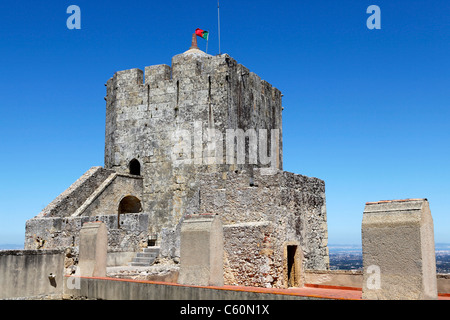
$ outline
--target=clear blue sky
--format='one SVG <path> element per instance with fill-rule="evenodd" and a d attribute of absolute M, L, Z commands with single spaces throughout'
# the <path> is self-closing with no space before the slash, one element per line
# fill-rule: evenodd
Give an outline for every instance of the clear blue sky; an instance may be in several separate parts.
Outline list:
<path fill-rule="evenodd" d="M 284 170 L 320 178 L 326 182 L 329 243 L 359 243 L 363 209 L 366 202 L 390 199 L 428 198 L 434 220 L 436 242 L 450 242 L 450 147 L 450 18 L 450 1 L 384 1 L 380 0 L 252 1 L 221 0 L 221 50 L 283 91 Z M 198 27 L 210 31 L 209 53 L 218 54 L 216 0 L 190 1 L 85 1 L 5 1 L 0 2 L 0 109 L 0 171 L 0 243 L 23 243 L 26 220 L 33 217 L 91 167 L 104 164 L 105 83 L 116 71 L 170 62 L 172 57 L 188 49 L 193 31 Z M 66 8 L 73 3 L 81 8 L 81 30 L 68 30 Z M 368 30 L 366 8 L 373 3 L 381 8 L 381 30 Z M 205 41 L 198 39 L 201 49 L 205 49 Z"/>

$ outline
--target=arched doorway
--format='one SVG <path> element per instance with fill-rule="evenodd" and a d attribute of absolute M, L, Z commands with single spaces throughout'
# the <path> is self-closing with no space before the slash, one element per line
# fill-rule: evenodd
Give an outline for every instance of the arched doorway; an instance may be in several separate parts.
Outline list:
<path fill-rule="evenodd" d="M 141 175 L 141 167 L 140 162 L 136 159 L 134 159 L 130 161 L 129 166 L 129 171 L 131 175 Z"/>
<path fill-rule="evenodd" d="M 121 224 L 120 221 L 120 216 L 121 214 L 130 213 L 138 213 L 142 211 L 142 207 L 141 202 L 137 197 L 129 195 L 130 196 L 126 196 L 120 201 L 118 209 L 118 227 L 119 229 Z"/>

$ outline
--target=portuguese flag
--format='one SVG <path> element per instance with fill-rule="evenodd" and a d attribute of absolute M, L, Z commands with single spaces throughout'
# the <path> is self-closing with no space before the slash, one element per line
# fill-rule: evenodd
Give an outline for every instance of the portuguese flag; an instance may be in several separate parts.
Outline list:
<path fill-rule="evenodd" d="M 208 40 L 209 36 L 209 32 L 207 31 L 205 31 L 201 29 L 197 28 L 195 32 L 197 36 L 198 36 L 206 40 Z"/>

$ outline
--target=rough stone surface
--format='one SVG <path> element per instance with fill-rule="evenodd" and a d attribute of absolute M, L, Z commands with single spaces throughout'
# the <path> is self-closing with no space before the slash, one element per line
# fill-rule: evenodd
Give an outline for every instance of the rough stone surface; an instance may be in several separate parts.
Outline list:
<path fill-rule="evenodd" d="M 181 228 L 180 269 L 178 283 L 188 285 L 211 286 L 223 286 L 224 282 L 223 269 L 223 228 L 221 218 L 216 215 L 193 215 L 185 219 Z"/>
<path fill-rule="evenodd" d="M 120 219 L 120 229 L 118 226 L 118 215 L 109 215 L 87 216 L 62 218 L 58 217 L 52 218 L 37 218 L 28 220 L 26 224 L 26 230 L 25 249 L 64 249 L 68 247 L 73 248 L 75 255 L 78 250 L 79 242 L 79 235 L 82 225 L 87 222 L 101 221 L 106 224 L 108 235 L 108 252 L 135 251 L 139 251 L 140 245 L 143 241 L 147 242 L 148 238 L 147 227 L 148 229 L 148 214 L 142 213 L 132 213 L 130 214 L 121 214 Z"/>
<path fill-rule="evenodd" d="M 254 222 L 234 224 L 225 226 L 224 231 L 226 242 L 225 257 L 224 261 L 225 267 L 225 284 L 240 284 L 245 286 L 268 287 L 284 287 L 283 278 L 283 255 L 277 250 L 278 246 L 282 247 L 282 243 L 278 243 L 277 239 L 272 238 L 274 227 L 272 223 L 265 221 L 260 222 Z"/>
<path fill-rule="evenodd" d="M 132 195 L 142 200 L 142 193 L 143 181 L 142 177 L 120 174 L 115 173 L 109 177 L 109 179 L 102 184 L 72 216 L 93 216 L 106 214 L 110 214 L 114 215 L 118 213 L 119 204 L 123 198 L 129 195 Z"/>
<path fill-rule="evenodd" d="M 162 282 L 177 283 L 179 271 L 179 265 L 175 265 L 167 264 L 161 265 L 157 264 L 152 266 L 146 267 L 135 267 L 127 266 L 111 267 L 107 268 L 107 276 L 113 278 L 127 279 L 136 280 L 151 281 Z"/>
<path fill-rule="evenodd" d="M 404 299 L 437 299 L 436 268 L 433 223 L 427 199 L 409 199 L 407 200 L 385 201 L 373 203 L 367 203 L 364 212 L 362 226 L 363 265 L 364 269 L 363 294 L 363 299 Z"/>
<path fill-rule="evenodd" d="M 216 173 L 198 175 L 199 187 L 197 195 L 187 208 L 188 212 L 215 213 L 220 215 L 224 225 L 224 258 L 225 284 L 235 285 L 240 284 L 268 287 L 287 287 L 285 271 L 286 263 L 284 251 L 288 244 L 297 243 L 302 255 L 302 269 L 327 270 L 329 266 L 327 222 L 326 217 L 325 188 L 322 180 L 279 171 L 274 175 L 260 175 L 260 169 L 254 169 L 252 174 L 244 171 L 240 172 Z M 180 256 L 180 224 L 176 228 L 163 230 L 162 238 L 161 257 L 176 258 Z M 251 178 L 253 182 L 251 187 L 249 182 Z"/>
<path fill-rule="evenodd" d="M 64 266 L 64 253 L 60 250 L 0 250 L 0 299 L 44 299 L 61 298 L 64 278 L 63 272 Z"/>
<path fill-rule="evenodd" d="M 82 228 L 80 234 L 79 261 L 80 275 L 84 277 L 106 277 L 107 259 L 107 233 L 106 226 L 101 222 L 92 222 L 90 223 L 85 223 Z"/>

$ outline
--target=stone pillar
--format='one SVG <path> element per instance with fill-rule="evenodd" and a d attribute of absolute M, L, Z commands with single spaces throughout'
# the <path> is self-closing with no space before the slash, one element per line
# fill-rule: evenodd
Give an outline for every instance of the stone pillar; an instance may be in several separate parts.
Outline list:
<path fill-rule="evenodd" d="M 223 286 L 223 229 L 220 217 L 216 215 L 205 214 L 187 216 L 181 226 L 180 253 L 180 270 L 178 279 L 178 283 L 188 285 L 211 286 Z"/>
<path fill-rule="evenodd" d="M 106 277 L 107 255 L 107 230 L 105 224 L 102 222 L 92 222 L 90 223 L 85 223 L 81 229 L 80 234 L 79 257 L 79 261 L 80 275 L 86 277 Z"/>
<path fill-rule="evenodd" d="M 437 288 L 433 222 L 427 199 L 409 199 L 405 200 L 381 201 L 366 204 L 363 216 L 362 227 L 362 243 L 364 272 L 363 277 L 363 299 L 402 300 L 437 299 Z"/>

